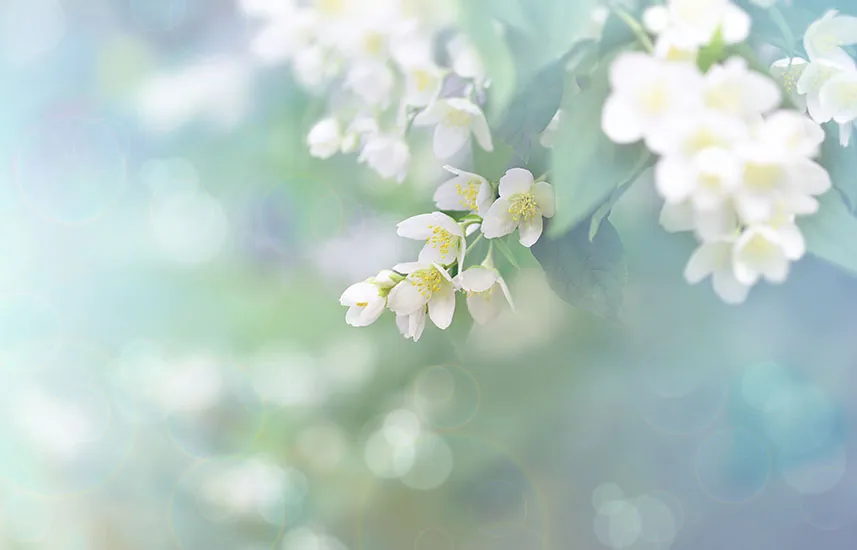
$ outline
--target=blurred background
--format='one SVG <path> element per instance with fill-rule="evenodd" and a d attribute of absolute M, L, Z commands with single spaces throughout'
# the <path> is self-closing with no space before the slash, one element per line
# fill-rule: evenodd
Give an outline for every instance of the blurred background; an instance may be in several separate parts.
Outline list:
<path fill-rule="evenodd" d="M 472 327 L 460 317 L 446 333 L 430 327 L 417 345 L 401 338 L 389 314 L 369 329 L 349 328 L 337 299 L 346 286 L 414 255 L 417 249 L 395 236 L 395 222 L 431 208 L 431 193 L 443 174 L 419 132 L 410 176 L 402 185 L 385 181 L 347 156 L 321 162 L 308 156 L 304 137 L 326 107 L 297 86 L 286 67 L 263 68 L 246 52 L 256 29 L 232 0 L 2 0 L 0 9 L 0 548 L 64 550 L 198 549 L 203 550 L 473 550 L 853 549 L 857 536 L 857 440 L 853 433 L 857 387 L 857 287 L 852 278 L 806 258 L 783 286 L 758 288 L 740 309 L 722 305 L 707 285 L 687 287 L 681 269 L 694 244 L 657 227 L 658 202 L 646 178 L 621 200 L 612 216 L 629 254 L 629 284 L 621 323 L 609 322 L 568 306 L 553 295 L 531 257 L 508 276 L 519 307 L 486 327 Z"/>

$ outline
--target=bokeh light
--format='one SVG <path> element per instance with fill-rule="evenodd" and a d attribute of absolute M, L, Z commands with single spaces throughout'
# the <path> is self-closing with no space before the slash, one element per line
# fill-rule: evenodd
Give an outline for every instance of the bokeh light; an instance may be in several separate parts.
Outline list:
<path fill-rule="evenodd" d="M 772 457 L 768 445 L 758 437 L 743 429 L 722 430 L 711 434 L 699 447 L 696 460 L 696 470 L 699 483 L 704 492 L 714 500 L 726 503 L 738 503 L 745 502 L 758 495 L 770 479 L 772 467 Z"/>

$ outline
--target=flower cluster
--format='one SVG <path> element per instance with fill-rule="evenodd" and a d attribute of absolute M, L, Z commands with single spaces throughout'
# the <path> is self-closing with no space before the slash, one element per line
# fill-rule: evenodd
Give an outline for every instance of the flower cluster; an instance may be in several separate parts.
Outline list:
<path fill-rule="evenodd" d="M 854 60 L 842 47 L 857 44 L 857 17 L 839 15 L 837 11 L 831 10 L 807 28 L 804 37 L 804 47 L 809 59 L 798 57 L 781 59 L 775 62 L 771 69 L 772 74 L 781 79 L 796 106 L 805 111 L 818 123 L 834 121 L 839 125 L 840 144 L 844 147 L 849 144 L 857 114 L 857 67 Z"/>
<path fill-rule="evenodd" d="M 360 327 L 374 323 L 387 308 L 395 313 L 398 327 L 404 337 L 417 341 L 422 336 L 427 317 L 440 329 L 447 329 L 452 322 L 458 292 L 465 293 L 469 312 L 476 322 L 483 324 L 490 322 L 499 314 L 505 302 L 513 306 L 508 287 L 493 262 L 493 243 L 489 245 L 487 256 L 480 264 L 465 268 L 465 257 L 468 250 L 468 238 L 481 228 L 481 233 L 470 246 L 483 237 L 493 239 L 506 236 L 518 230 L 520 244 L 530 247 L 541 237 L 544 217 L 554 216 L 554 190 L 549 183 L 535 180 L 530 172 L 521 168 L 513 168 L 504 175 L 496 186 L 482 176 L 447 166 L 447 170 L 454 176 L 439 187 L 434 197 L 438 209 L 465 213 L 459 221 L 440 211 L 414 216 L 398 224 L 397 231 L 400 236 L 425 243 L 416 262 L 399 264 L 391 270 L 382 271 L 376 276 L 350 286 L 341 296 L 340 303 L 349 308 L 345 318 L 349 325 Z"/>
<path fill-rule="evenodd" d="M 450 67 L 442 67 L 436 62 L 435 47 L 442 22 L 433 20 L 417 10 L 414 3 L 403 0 L 314 0 L 306 5 L 280 0 L 241 0 L 246 15 L 266 21 L 250 47 L 262 60 L 273 63 L 290 62 L 297 80 L 310 91 L 339 90 L 329 100 L 328 113 L 312 127 L 307 137 L 310 153 L 317 158 L 328 158 L 338 153 L 359 153 L 358 159 L 386 179 L 405 180 L 412 155 L 404 136 L 411 126 L 435 126 L 434 149 L 437 156 L 443 159 L 453 156 L 463 147 L 472 134 L 483 149 L 492 150 L 493 146 L 487 122 L 476 100 L 487 86 L 481 60 L 464 35 L 456 35 L 444 43 Z"/>
<path fill-rule="evenodd" d="M 813 160 L 825 136 L 819 125 L 797 111 L 778 110 L 782 97 L 778 86 L 770 77 L 751 71 L 743 58 L 730 58 L 702 73 L 696 64 L 696 52 L 720 35 L 727 43 L 745 39 L 749 31 L 749 17 L 727 1 L 671 0 L 667 5 L 650 8 L 645 18 L 648 29 L 657 31 L 657 44 L 652 54 L 632 52 L 617 56 L 610 69 L 612 91 L 603 108 L 602 125 L 605 134 L 616 143 L 631 143 L 643 139 L 648 148 L 659 157 L 655 170 L 656 189 L 665 201 L 660 223 L 669 231 L 693 231 L 701 243 L 686 267 L 685 278 L 693 284 L 712 274 L 714 289 L 726 303 L 743 303 L 751 287 L 762 277 L 775 284 L 786 280 L 790 262 L 803 257 L 806 243 L 794 219 L 816 212 L 819 204 L 814 197 L 827 191 L 832 185 L 827 171 Z"/>

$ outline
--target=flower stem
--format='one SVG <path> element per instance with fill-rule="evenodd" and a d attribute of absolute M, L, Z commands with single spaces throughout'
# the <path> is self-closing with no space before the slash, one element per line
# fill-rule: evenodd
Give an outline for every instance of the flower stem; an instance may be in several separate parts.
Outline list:
<path fill-rule="evenodd" d="M 475 246 L 482 240 L 483 236 L 484 235 L 480 233 L 476 239 L 471 243 L 468 246 L 465 252 L 465 254 L 470 253 Z"/>
<path fill-rule="evenodd" d="M 637 19 L 627 11 L 625 9 L 618 7 L 613 7 L 613 13 L 625 23 L 635 35 L 643 47 L 650 53 L 654 53 L 654 45 L 645 30 Z"/>

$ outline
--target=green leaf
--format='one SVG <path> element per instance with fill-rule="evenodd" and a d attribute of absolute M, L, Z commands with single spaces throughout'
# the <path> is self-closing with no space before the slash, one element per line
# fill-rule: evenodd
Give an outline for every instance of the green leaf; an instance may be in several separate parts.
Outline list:
<path fill-rule="evenodd" d="M 558 238 L 550 238 L 544 235 L 530 250 L 543 267 L 551 287 L 563 300 L 575 306 L 612 320 L 618 320 L 623 301 L 623 292 L 627 277 L 627 271 L 622 243 L 617 231 L 609 221 L 603 221 L 600 230 L 591 242 L 589 238 L 589 223 L 582 223 Z"/>
<path fill-rule="evenodd" d="M 496 239 L 491 241 L 510 264 L 516 268 L 521 268 L 514 254 L 507 243 L 502 239 Z"/>
<path fill-rule="evenodd" d="M 520 93 L 513 99 L 496 135 L 504 142 L 513 148 L 519 157 L 524 160 L 528 159 L 534 142 L 546 128 L 561 105 L 563 93 L 566 59 L 564 58 L 550 64 L 539 71 Z"/>
<path fill-rule="evenodd" d="M 495 118 L 505 111 L 508 104 L 514 94 L 516 85 L 515 66 L 510 50 L 499 25 L 496 25 L 492 16 L 494 3 L 490 0 L 466 0 L 461 3 L 460 23 L 461 27 L 468 36 L 484 62 L 486 73 L 491 79 L 491 105 L 490 118 Z"/>
<path fill-rule="evenodd" d="M 857 207 L 857 141 L 853 140 L 848 147 L 843 148 L 840 144 L 838 137 L 832 130 L 836 125 L 832 123 L 827 125 L 827 135 L 822 148 L 821 163 L 828 171 L 835 187 L 845 196 L 852 211 Z"/>
<path fill-rule="evenodd" d="M 563 107 L 563 113 L 555 146 L 552 152 L 552 172 L 551 181 L 556 191 L 557 211 L 549 230 L 550 235 L 558 235 L 577 225 L 592 214 L 610 195 L 617 186 L 625 182 L 649 160 L 649 154 L 643 144 L 619 145 L 612 143 L 601 130 L 601 111 L 609 90 L 607 75 L 610 60 L 604 60 L 594 72 L 586 88 L 568 98 Z"/>
<path fill-rule="evenodd" d="M 815 215 L 804 218 L 799 218 L 798 224 L 805 237 L 808 251 L 816 256 L 841 267 L 857 276 L 857 219 L 851 213 L 836 191 L 830 191 L 819 198 L 820 206 L 819 210 Z"/>
<path fill-rule="evenodd" d="M 697 64 L 702 72 L 706 72 L 715 64 L 725 59 L 727 54 L 726 44 L 723 38 L 721 30 L 718 30 L 710 43 L 699 50 L 697 60 Z"/>

